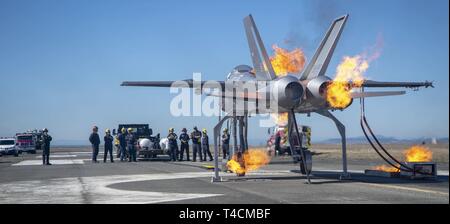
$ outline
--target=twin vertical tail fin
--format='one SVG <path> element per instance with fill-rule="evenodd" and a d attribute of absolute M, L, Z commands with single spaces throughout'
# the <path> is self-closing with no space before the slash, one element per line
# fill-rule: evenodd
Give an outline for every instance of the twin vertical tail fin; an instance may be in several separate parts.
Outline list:
<path fill-rule="evenodd" d="M 336 46 L 348 17 L 348 14 L 335 20 L 330 27 L 311 61 L 299 78 L 301 80 L 311 79 L 320 76 L 324 75 L 326 71 Z M 257 80 L 272 80 L 276 78 L 276 76 L 258 30 L 251 14 L 244 18 L 244 25 L 254 68 Z"/>
<path fill-rule="evenodd" d="M 349 15 L 345 15 L 335 20 L 332 24 L 318 48 L 312 59 L 302 74 L 300 80 L 312 79 L 319 76 L 325 75 L 328 66 L 332 56 L 337 43 L 343 30 L 343 29 Z"/>
<path fill-rule="evenodd" d="M 255 73 L 257 80 L 272 80 L 276 78 L 276 76 L 267 53 L 260 35 L 252 16 L 252 14 L 244 18 L 244 25 L 249 46 L 252 60 L 254 67 Z"/>

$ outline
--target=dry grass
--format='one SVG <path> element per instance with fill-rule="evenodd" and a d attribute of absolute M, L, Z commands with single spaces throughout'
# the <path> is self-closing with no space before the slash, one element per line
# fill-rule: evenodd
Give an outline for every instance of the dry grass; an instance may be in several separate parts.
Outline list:
<path fill-rule="evenodd" d="M 355 160 L 380 160 L 380 158 L 376 152 L 372 148 L 369 144 L 351 144 L 347 146 L 347 155 L 348 159 Z M 311 151 L 315 154 L 314 159 L 341 159 L 342 155 L 341 146 L 340 144 L 316 144 L 312 146 Z M 426 145 L 433 153 L 433 161 L 440 163 L 449 163 L 449 144 L 438 144 L 436 145 Z M 403 160 L 404 158 L 403 152 L 407 149 L 413 145 L 401 144 L 387 144 L 383 145 L 387 151 L 400 160 Z"/>
<path fill-rule="evenodd" d="M 378 154 L 372 148 L 369 144 L 356 144 L 354 145 L 348 145 L 348 151 L 347 155 L 349 159 L 365 159 L 372 160 L 379 159 Z M 317 145 L 313 146 L 312 151 L 319 154 L 317 158 L 323 157 L 324 158 L 340 158 L 341 154 L 340 145 Z M 436 145 L 426 145 L 433 153 L 433 161 L 441 163 L 449 163 L 449 144 L 438 144 Z M 383 145 L 387 151 L 400 160 L 403 160 L 404 158 L 403 152 L 407 149 L 413 145 L 401 144 L 387 144 Z"/>

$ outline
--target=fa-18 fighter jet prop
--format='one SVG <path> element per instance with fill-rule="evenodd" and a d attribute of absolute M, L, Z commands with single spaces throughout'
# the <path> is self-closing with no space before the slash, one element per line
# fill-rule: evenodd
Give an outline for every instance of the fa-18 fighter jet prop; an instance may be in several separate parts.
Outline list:
<path fill-rule="evenodd" d="M 341 108 L 332 107 L 326 100 L 326 88 L 334 81 L 325 75 L 325 73 L 349 15 L 336 19 L 332 24 L 307 67 L 301 74 L 291 74 L 284 76 L 276 76 L 261 38 L 259 32 L 251 15 L 244 18 L 244 25 L 253 64 L 253 68 L 247 65 L 240 65 L 234 68 L 224 81 L 198 81 L 194 80 L 172 81 L 124 81 L 121 86 L 162 87 L 182 87 L 192 88 L 201 93 L 204 88 L 214 88 L 219 91 L 206 93 L 210 95 L 220 97 L 221 110 L 226 114 L 214 128 L 214 145 L 215 173 L 212 181 L 220 181 L 218 158 L 218 143 L 221 129 L 224 122 L 230 118 L 232 122 L 232 131 L 234 146 L 230 153 L 242 159 L 242 155 L 248 148 L 247 140 L 248 124 L 248 116 L 256 114 L 277 113 L 288 113 L 288 129 L 290 146 L 293 146 L 301 141 L 296 120 L 296 113 L 316 113 L 329 118 L 335 123 L 340 134 L 342 143 L 342 156 L 343 168 L 342 179 L 349 178 L 347 170 L 345 127 L 329 110 L 342 109 L 349 107 L 350 103 Z M 363 80 L 357 88 L 376 87 L 396 87 L 415 88 L 432 86 L 432 82 L 382 82 L 367 80 Z M 297 155 L 300 159 L 300 166 L 302 173 L 307 175 L 308 181 L 311 170 L 311 158 L 300 146 Z M 402 95 L 406 91 L 362 92 L 351 92 L 351 98 L 359 98 L 394 95 Z M 346 84 L 350 88 L 355 87 L 353 81 Z M 237 133 L 239 133 L 239 146 L 238 148 Z"/>

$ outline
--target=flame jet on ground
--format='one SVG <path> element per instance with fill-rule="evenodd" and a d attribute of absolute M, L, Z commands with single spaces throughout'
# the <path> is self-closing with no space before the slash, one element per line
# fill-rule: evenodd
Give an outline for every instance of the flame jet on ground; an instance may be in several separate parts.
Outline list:
<path fill-rule="evenodd" d="M 121 86 L 166 87 L 195 88 L 198 94 L 205 88 L 214 88 L 220 91 L 207 93 L 207 95 L 220 97 L 221 110 L 226 114 L 214 128 L 214 139 L 215 173 L 212 181 L 220 181 L 218 158 L 218 142 L 221 128 L 224 122 L 231 118 L 234 146 L 231 153 L 239 158 L 243 158 L 243 154 L 248 148 L 247 138 L 248 128 L 248 116 L 256 114 L 277 113 L 288 112 L 288 130 L 290 143 L 301 142 L 295 115 L 299 113 L 309 114 L 316 113 L 331 119 L 335 124 L 340 134 L 342 143 L 342 154 L 343 172 L 340 179 L 346 179 L 350 178 L 347 171 L 345 126 L 329 111 L 338 109 L 342 110 L 348 107 L 351 102 L 340 108 L 334 108 L 327 101 L 327 87 L 334 81 L 325 75 L 327 69 L 338 41 L 348 18 L 348 14 L 336 19 L 331 25 L 313 57 L 305 69 L 299 74 L 290 74 L 283 76 L 276 76 L 258 30 L 251 15 L 244 18 L 244 26 L 250 50 L 253 67 L 246 65 L 238 65 L 229 73 L 225 81 L 200 81 L 196 80 L 170 81 L 124 81 Z M 356 86 L 354 82 L 346 82 L 345 84 L 350 89 L 354 87 L 360 88 L 375 87 L 403 87 L 407 88 L 432 87 L 432 82 L 382 82 L 367 80 L 361 80 Z M 349 93 L 352 99 L 359 98 L 396 95 L 403 95 L 406 91 L 362 92 L 353 92 Z M 311 168 L 306 166 L 310 160 L 310 155 L 305 155 L 304 151 L 300 148 L 300 165 L 303 174 L 307 174 L 308 182 Z M 239 144 L 237 138 L 237 133 L 239 133 Z"/>

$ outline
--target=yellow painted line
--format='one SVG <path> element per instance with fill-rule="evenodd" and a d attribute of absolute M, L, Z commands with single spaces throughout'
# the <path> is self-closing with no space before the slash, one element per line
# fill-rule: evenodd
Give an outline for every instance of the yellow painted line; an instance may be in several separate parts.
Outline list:
<path fill-rule="evenodd" d="M 394 185 L 379 184 L 371 183 L 362 182 L 364 183 L 359 182 L 361 183 L 356 183 L 358 184 L 367 185 L 371 186 L 388 188 L 392 189 L 401 190 L 405 190 L 418 192 L 427 193 L 444 195 L 448 196 L 449 194 L 448 192 L 444 192 L 431 190 L 422 189 L 418 188 L 406 187 Z"/>

